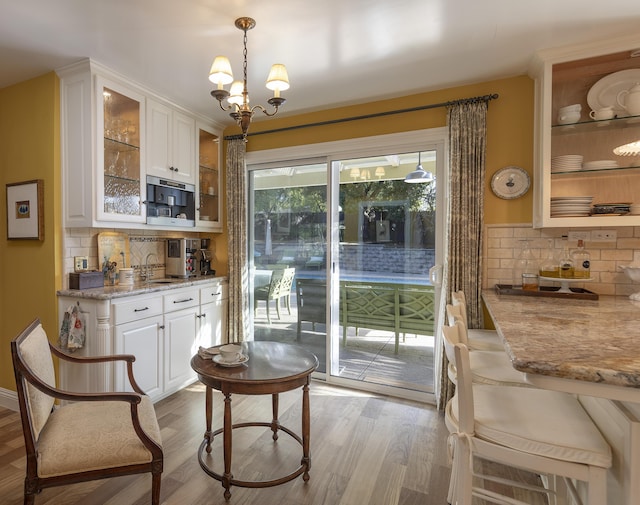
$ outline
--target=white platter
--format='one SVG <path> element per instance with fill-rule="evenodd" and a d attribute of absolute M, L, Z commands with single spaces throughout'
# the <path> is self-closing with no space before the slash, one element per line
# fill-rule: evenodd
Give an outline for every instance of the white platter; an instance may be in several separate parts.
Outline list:
<path fill-rule="evenodd" d="M 629 89 L 640 81 L 640 69 L 629 69 L 613 73 L 606 76 L 599 80 L 592 86 L 587 95 L 587 101 L 592 110 L 597 110 L 606 107 L 613 107 L 615 114 L 619 117 L 624 117 L 629 116 L 628 112 L 619 105 L 617 101 L 617 96 L 621 91 Z"/>

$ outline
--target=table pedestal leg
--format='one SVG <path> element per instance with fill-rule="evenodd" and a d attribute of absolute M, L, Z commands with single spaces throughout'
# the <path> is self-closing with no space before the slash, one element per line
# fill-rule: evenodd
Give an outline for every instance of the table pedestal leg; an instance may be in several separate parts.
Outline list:
<path fill-rule="evenodd" d="M 310 415 L 309 392 L 309 382 L 303 386 L 302 424 L 303 457 L 301 463 L 305 468 L 303 475 L 303 479 L 306 483 L 310 478 L 309 473 L 311 467 L 310 450 L 309 452 L 310 444 Z"/>
<path fill-rule="evenodd" d="M 233 477 L 231 473 L 232 441 L 232 431 L 231 400 L 231 393 L 224 393 L 225 398 L 224 403 L 223 439 L 224 465 L 224 473 L 222 477 L 222 483 L 225 490 L 224 494 L 225 500 L 229 500 L 231 496 L 230 489 L 231 484 L 230 481 Z"/>
<path fill-rule="evenodd" d="M 207 453 L 211 453 L 211 445 L 213 438 L 211 431 L 212 425 L 212 388 L 207 386 L 205 393 L 205 405 L 206 425 L 206 429 L 204 437 L 207 441 L 206 450 Z"/>
<path fill-rule="evenodd" d="M 279 395 L 280 394 L 276 393 L 272 395 L 272 415 L 273 417 L 271 425 L 271 429 L 273 433 L 272 437 L 275 442 L 278 438 L 278 434 L 279 424 L 278 418 L 279 402 Z"/>

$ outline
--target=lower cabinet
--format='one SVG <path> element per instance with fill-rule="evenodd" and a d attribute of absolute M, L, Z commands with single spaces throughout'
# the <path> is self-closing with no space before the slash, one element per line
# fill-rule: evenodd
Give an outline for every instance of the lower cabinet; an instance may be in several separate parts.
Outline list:
<path fill-rule="evenodd" d="M 177 390 L 192 382 L 196 377 L 190 365 L 191 358 L 197 351 L 196 341 L 197 329 L 196 319 L 198 308 L 192 308 L 165 315 L 164 336 L 164 390 L 169 393 Z"/>
<path fill-rule="evenodd" d="M 134 377 L 139 386 L 152 398 L 160 396 L 163 392 L 163 375 L 161 365 L 164 353 L 162 327 L 164 318 L 161 315 L 130 322 L 115 326 L 115 346 L 118 354 L 133 354 L 136 358 L 133 367 Z M 115 390 L 120 391 L 132 391 L 127 375 L 125 363 L 116 363 Z"/>
<path fill-rule="evenodd" d="M 139 386 L 155 401 L 165 397 L 193 382 L 197 378 L 189 363 L 200 346 L 207 347 L 225 342 L 227 290 L 227 282 L 210 282 L 160 291 L 111 299 L 84 298 L 80 291 L 77 296 L 59 296 L 58 301 L 60 323 L 68 306 L 77 304 L 85 315 L 87 332 L 85 347 L 75 353 L 80 356 L 90 356 L 116 354 L 131 354 L 137 357 L 133 365 L 134 376 Z M 125 363 L 91 366 L 91 373 L 78 369 L 79 365 L 71 365 L 61 362 L 60 375 L 62 387 L 73 391 L 130 391 Z"/>
<path fill-rule="evenodd" d="M 200 305 L 198 345 L 204 347 L 208 347 L 222 344 L 227 342 L 226 333 L 227 305 L 228 301 L 228 285 L 221 283 L 214 286 L 202 288 L 200 290 Z"/>

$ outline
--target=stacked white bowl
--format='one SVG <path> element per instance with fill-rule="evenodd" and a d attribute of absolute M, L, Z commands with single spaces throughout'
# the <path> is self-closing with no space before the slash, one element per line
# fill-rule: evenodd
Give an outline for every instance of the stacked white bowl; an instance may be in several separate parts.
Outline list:
<path fill-rule="evenodd" d="M 558 123 L 562 125 L 571 124 L 579 122 L 581 117 L 581 110 L 582 108 L 580 104 L 574 104 L 567 106 L 559 108 L 558 117 Z"/>

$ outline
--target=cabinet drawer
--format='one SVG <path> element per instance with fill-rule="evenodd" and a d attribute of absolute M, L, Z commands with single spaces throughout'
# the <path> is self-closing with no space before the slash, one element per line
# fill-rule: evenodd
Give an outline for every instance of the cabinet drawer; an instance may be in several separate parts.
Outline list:
<path fill-rule="evenodd" d="M 157 315 L 162 315 L 162 298 L 158 296 L 156 297 L 130 300 L 121 302 L 113 303 L 114 324 L 117 325 Z"/>
<path fill-rule="evenodd" d="M 220 301 L 227 298 L 228 294 L 227 290 L 228 288 L 227 284 L 217 284 L 217 285 L 206 287 L 200 289 L 200 303 L 203 304 Z"/>
<path fill-rule="evenodd" d="M 187 290 L 181 290 L 176 292 L 172 292 L 163 296 L 164 310 L 165 313 L 192 307 L 199 305 L 199 293 L 198 289 L 189 289 Z"/>

